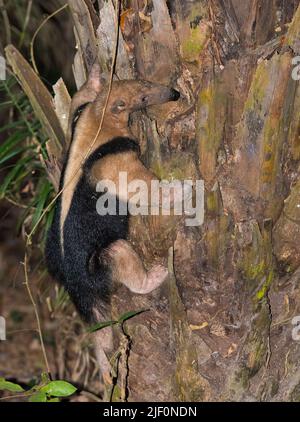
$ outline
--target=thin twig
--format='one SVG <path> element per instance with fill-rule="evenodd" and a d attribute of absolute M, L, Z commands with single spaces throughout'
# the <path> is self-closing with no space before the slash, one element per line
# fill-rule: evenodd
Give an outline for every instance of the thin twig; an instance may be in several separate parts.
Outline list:
<path fill-rule="evenodd" d="M 8 16 L 7 11 L 4 5 L 3 0 L 0 0 L 0 9 L 2 14 L 4 25 L 6 37 L 6 42 L 7 44 L 11 44 L 11 28 Z"/>
<path fill-rule="evenodd" d="M 42 332 L 41 327 L 40 319 L 36 303 L 33 296 L 29 282 L 27 263 L 27 252 L 25 252 L 24 261 L 23 266 L 24 264 L 25 285 L 34 310 L 35 315 L 37 324 L 37 328 L 39 335 L 41 346 L 42 351 L 47 372 L 51 379 L 51 372 L 47 356 Z"/>
<path fill-rule="evenodd" d="M 18 47 L 18 49 L 22 49 L 21 48 L 23 44 L 26 31 L 29 21 L 30 18 L 33 1 L 34 0 L 29 0 L 28 3 L 25 18 L 23 26 L 21 35 L 20 36 Z"/>
<path fill-rule="evenodd" d="M 23 394 L 8 396 L 0 398 L 0 401 L 8 400 L 16 398 L 30 397 L 29 396 L 33 395 L 32 393 L 30 394 Z"/>
<path fill-rule="evenodd" d="M 35 32 L 30 43 L 30 55 L 32 64 L 34 69 L 37 74 L 39 74 L 39 72 L 37 68 L 34 56 L 34 44 L 36 37 L 44 25 L 54 16 L 59 13 L 63 10 L 68 7 L 68 4 L 66 4 L 61 7 L 48 16 L 39 26 Z"/>
<path fill-rule="evenodd" d="M 31 209 L 36 209 L 36 207 L 32 207 L 25 205 L 22 204 L 6 196 L 5 195 L 4 199 L 11 204 L 19 208 L 26 209 L 26 210 Z M 12 165 L 11 167 L 13 167 Z"/>
<path fill-rule="evenodd" d="M 291 318 L 288 318 L 284 320 L 279 321 L 271 324 L 271 330 L 278 326 L 279 325 L 284 325 L 290 323 L 290 322 L 293 318 L 294 317 L 289 317 Z"/>
<path fill-rule="evenodd" d="M 9 331 L 6 332 L 7 335 L 11 335 L 20 333 L 29 332 L 37 332 L 39 331 L 35 328 L 33 329 L 24 329 Z"/>

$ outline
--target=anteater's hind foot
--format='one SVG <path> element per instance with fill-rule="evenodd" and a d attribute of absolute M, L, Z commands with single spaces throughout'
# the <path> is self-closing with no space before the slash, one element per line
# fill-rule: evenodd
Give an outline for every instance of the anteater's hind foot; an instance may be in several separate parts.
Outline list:
<path fill-rule="evenodd" d="M 129 288 L 133 292 L 139 294 L 146 294 L 151 292 L 160 286 L 167 277 L 168 275 L 168 270 L 164 267 L 160 265 L 155 265 L 151 270 L 146 273 L 145 274 L 144 278 L 141 282 L 132 284 Z"/>
<path fill-rule="evenodd" d="M 114 279 L 128 287 L 132 292 L 140 294 L 146 294 L 151 292 L 160 286 L 168 276 L 168 270 L 164 267 L 160 265 L 154 266 L 150 271 L 146 272 L 141 260 L 130 244 L 124 240 L 118 240 L 110 246 L 107 252 L 112 261 L 113 277 Z"/>

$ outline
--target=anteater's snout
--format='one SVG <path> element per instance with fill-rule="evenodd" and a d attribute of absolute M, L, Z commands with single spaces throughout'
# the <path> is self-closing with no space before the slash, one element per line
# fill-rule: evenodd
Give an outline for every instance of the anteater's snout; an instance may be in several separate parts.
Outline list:
<path fill-rule="evenodd" d="M 171 101 L 177 101 L 180 97 L 180 93 L 176 90 L 172 88 L 166 87 L 162 87 L 162 85 L 159 89 L 159 94 L 160 102 L 163 103 Z"/>
<path fill-rule="evenodd" d="M 177 101 L 180 97 L 180 93 L 173 88 L 165 86 L 144 81 L 139 81 L 139 84 L 136 89 L 139 90 L 138 97 L 132 97 L 132 101 L 134 101 L 132 108 L 132 110 L 136 110 L 145 108 L 149 106 L 155 105 L 162 104 L 172 101 Z M 135 100 L 138 99 L 138 102 Z"/>
<path fill-rule="evenodd" d="M 176 101 L 180 98 L 180 94 L 177 90 L 173 89 L 171 91 L 171 95 L 170 100 L 172 101 Z"/>

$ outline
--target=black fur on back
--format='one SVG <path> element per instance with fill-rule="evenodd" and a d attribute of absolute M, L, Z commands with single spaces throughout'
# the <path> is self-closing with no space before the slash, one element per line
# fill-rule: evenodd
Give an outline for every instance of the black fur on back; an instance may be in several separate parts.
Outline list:
<path fill-rule="evenodd" d="M 81 316 L 88 322 L 94 321 L 92 309 L 100 304 L 108 301 L 111 289 L 111 276 L 110 269 L 101 255 L 109 245 L 120 239 L 126 239 L 128 231 L 129 216 L 110 215 L 100 216 L 96 210 L 96 203 L 101 193 L 97 193 L 94 186 L 89 183 L 89 173 L 93 164 L 105 156 L 132 150 L 139 153 L 139 148 L 136 142 L 131 139 L 119 137 L 113 139 L 100 147 L 90 155 L 83 167 L 83 174 L 78 183 L 74 192 L 70 208 L 64 224 L 64 256 L 62 253 L 60 230 L 61 196 L 57 200 L 53 223 L 48 233 L 45 252 L 47 266 L 50 273 L 56 280 L 62 284 L 70 296 Z M 68 160 L 68 156 L 61 177 L 60 189 L 62 188 L 65 170 Z M 119 201 L 117 197 L 117 213 L 119 208 Z"/>

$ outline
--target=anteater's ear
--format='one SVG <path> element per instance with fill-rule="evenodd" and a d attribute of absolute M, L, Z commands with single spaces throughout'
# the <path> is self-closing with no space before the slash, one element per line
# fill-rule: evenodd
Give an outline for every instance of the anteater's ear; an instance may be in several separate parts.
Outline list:
<path fill-rule="evenodd" d="M 101 69 L 99 64 L 95 62 L 92 66 L 87 80 L 87 84 L 96 92 L 99 93 L 103 88 L 105 84 L 106 86 L 106 79 L 103 73 L 101 73 Z"/>

